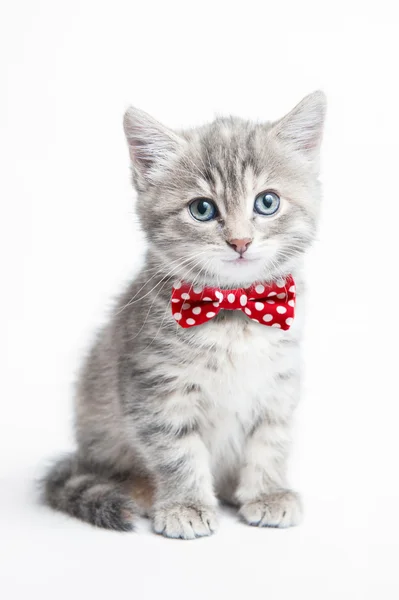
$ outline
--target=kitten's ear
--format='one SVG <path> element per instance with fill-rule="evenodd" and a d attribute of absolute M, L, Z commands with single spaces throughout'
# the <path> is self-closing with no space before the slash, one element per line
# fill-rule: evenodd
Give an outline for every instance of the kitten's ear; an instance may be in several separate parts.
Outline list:
<path fill-rule="evenodd" d="M 180 137 L 171 130 L 165 127 L 145 112 L 131 106 L 126 112 L 124 116 L 124 129 L 129 147 L 133 170 L 134 181 L 138 188 L 142 189 L 149 183 L 151 183 L 156 175 L 173 157 L 177 155 L 185 143 L 184 139 Z"/>
<path fill-rule="evenodd" d="M 316 91 L 303 99 L 296 107 L 280 120 L 274 123 L 269 131 L 276 141 L 281 144 L 289 151 L 290 149 L 295 152 L 300 153 L 302 157 L 311 162 L 317 161 L 322 137 L 326 108 L 326 99 L 325 94 L 321 91 Z"/>

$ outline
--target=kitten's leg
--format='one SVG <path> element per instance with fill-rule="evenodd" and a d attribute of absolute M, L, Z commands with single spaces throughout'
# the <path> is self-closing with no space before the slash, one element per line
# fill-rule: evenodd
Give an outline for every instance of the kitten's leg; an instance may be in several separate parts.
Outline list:
<path fill-rule="evenodd" d="M 300 521 L 302 512 L 300 499 L 298 494 L 288 489 L 286 478 L 286 465 L 290 443 L 289 426 L 284 422 L 271 422 L 270 419 L 264 419 L 255 429 L 248 440 L 236 495 L 238 501 L 241 507 L 240 514 L 247 523 L 254 526 L 287 527 L 297 525 Z"/>
<path fill-rule="evenodd" d="M 201 439 L 194 423 L 179 424 L 178 428 L 168 426 L 163 417 L 159 427 L 154 416 L 148 426 L 141 429 L 140 438 L 145 447 L 146 459 L 155 479 L 155 495 L 152 513 L 155 531 L 168 537 L 188 539 L 209 535 L 217 529 L 216 511 L 217 501 L 213 490 L 208 451 Z"/>

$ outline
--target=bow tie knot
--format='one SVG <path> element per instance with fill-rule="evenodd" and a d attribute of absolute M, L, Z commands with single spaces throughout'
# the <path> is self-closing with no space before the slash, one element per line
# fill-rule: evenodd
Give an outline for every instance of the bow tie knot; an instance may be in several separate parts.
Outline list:
<path fill-rule="evenodd" d="M 293 321 L 295 309 L 295 284 L 293 278 L 290 276 L 286 279 L 269 284 L 257 284 L 245 289 L 224 290 L 219 288 L 195 286 L 180 281 L 173 286 L 171 302 L 173 316 L 177 323 L 184 328 L 203 324 L 215 317 L 222 310 L 239 310 L 243 312 L 252 320 L 258 323 L 286 330 L 290 327 Z"/>

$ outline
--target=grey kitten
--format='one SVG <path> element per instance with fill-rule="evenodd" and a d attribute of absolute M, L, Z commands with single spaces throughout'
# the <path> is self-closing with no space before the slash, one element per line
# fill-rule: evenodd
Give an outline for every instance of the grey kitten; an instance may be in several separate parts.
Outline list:
<path fill-rule="evenodd" d="M 318 160 L 325 110 L 325 94 L 316 91 L 296 106 L 288 115 L 275 123 L 255 123 L 236 118 L 220 118 L 198 129 L 172 132 L 142 111 L 132 108 L 125 114 L 124 125 L 131 157 L 134 185 L 138 194 L 137 211 L 149 244 L 144 268 L 121 297 L 109 323 L 100 332 L 81 371 L 76 394 L 76 453 L 57 462 L 44 479 L 44 498 L 49 505 L 98 526 L 130 531 L 136 514 L 151 516 L 155 532 L 171 537 L 189 539 L 210 534 L 217 529 L 217 499 L 236 505 L 243 520 L 254 526 L 288 527 L 299 523 L 302 508 L 297 493 L 289 489 L 286 473 L 292 415 L 299 397 L 299 353 L 304 307 L 303 256 L 314 238 L 319 210 Z M 239 311 L 222 311 L 208 323 L 183 330 L 170 313 L 172 283 L 181 280 L 197 286 L 218 286 L 223 289 L 247 287 L 256 282 L 272 282 L 292 274 L 297 286 L 296 318 L 288 331 L 258 324 Z M 254 202 L 267 191 L 277 210 L 259 213 Z"/>

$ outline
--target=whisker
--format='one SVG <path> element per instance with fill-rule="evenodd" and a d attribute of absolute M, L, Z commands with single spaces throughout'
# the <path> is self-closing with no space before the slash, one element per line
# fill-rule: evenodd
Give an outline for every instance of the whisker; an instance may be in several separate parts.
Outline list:
<path fill-rule="evenodd" d="M 167 283 L 170 280 L 166 279 L 160 289 L 157 292 L 154 299 L 153 300 L 147 313 L 143 323 L 139 330 L 135 336 L 131 338 L 129 338 L 130 340 L 131 341 L 137 337 L 140 334 L 144 327 L 148 319 L 148 318 L 152 311 L 153 305 L 154 307 L 155 302 L 164 288 Z M 152 291 L 155 289 L 154 287 Z M 195 264 L 194 267 L 196 266 Z"/>
<path fill-rule="evenodd" d="M 133 304 L 140 301 L 146 297 L 155 289 L 161 284 L 163 280 L 168 278 L 172 275 L 176 273 L 176 269 L 177 269 L 185 265 L 186 263 L 202 254 L 206 253 L 208 251 L 204 251 L 198 254 L 196 251 L 195 255 L 192 255 L 182 261 L 180 258 L 172 262 L 172 264 L 177 263 L 167 274 L 162 277 L 158 283 L 145 294 L 139 298 L 136 298 L 137 296 L 156 275 L 163 271 L 162 267 L 149 279 L 146 281 L 128 303 L 118 310 L 116 314 L 118 314 Z"/>
<path fill-rule="evenodd" d="M 154 337 L 149 344 L 145 347 L 143 351 L 147 350 L 157 338 L 162 328 L 167 314 L 170 309 L 170 307 L 169 302 L 164 312 L 163 318 L 162 319 L 161 324 L 158 329 L 155 336 Z M 195 268 L 201 262 L 199 262 L 194 265 L 193 266 L 191 270 Z M 178 327 L 177 323 L 176 326 Z"/>

